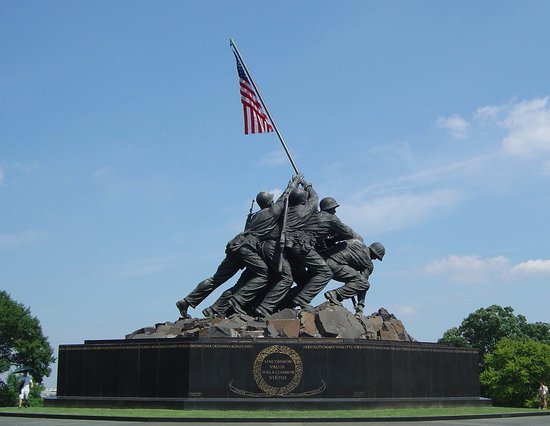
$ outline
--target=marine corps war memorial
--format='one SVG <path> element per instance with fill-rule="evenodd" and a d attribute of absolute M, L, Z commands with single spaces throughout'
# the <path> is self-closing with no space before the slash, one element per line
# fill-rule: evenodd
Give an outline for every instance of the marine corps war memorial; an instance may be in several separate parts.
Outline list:
<path fill-rule="evenodd" d="M 120 339 L 86 340 L 82 343 L 60 345 L 58 357 L 57 397 L 46 401 L 47 405 L 103 407 L 159 407 L 193 409 L 323 409 L 418 406 L 468 406 L 490 405 L 490 400 L 480 398 L 478 350 L 417 341 L 409 334 L 400 320 L 382 307 L 370 314 L 364 312 L 367 296 L 376 268 L 382 268 L 384 256 L 391 256 L 391 248 L 378 241 L 368 241 L 337 217 L 338 201 L 331 196 L 321 197 L 296 164 L 259 91 L 235 43 L 232 39 L 230 45 L 236 59 L 246 134 L 275 132 L 294 170 L 285 190 L 277 199 L 270 192 L 259 192 L 253 201 L 243 230 L 228 242 L 216 270 L 207 272 L 191 291 L 175 301 L 174 312 L 178 319 L 139 328 Z M 202 306 L 206 298 L 235 277 L 235 282 L 209 306 Z M 202 318 L 194 318 L 188 312 L 189 307 L 202 309 Z M 317 307 L 311 303 L 318 294 L 325 298 Z M 354 312 L 349 311 L 342 303 L 351 299 Z"/>

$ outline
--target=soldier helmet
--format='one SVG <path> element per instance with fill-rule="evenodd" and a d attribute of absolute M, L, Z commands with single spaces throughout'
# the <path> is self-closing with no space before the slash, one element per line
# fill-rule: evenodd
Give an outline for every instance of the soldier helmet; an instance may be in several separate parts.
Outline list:
<path fill-rule="evenodd" d="M 330 197 L 325 197 L 327 198 L 323 198 L 320 202 L 320 210 L 323 211 L 329 210 L 334 208 L 339 207 L 339 205 L 334 198 Z"/>
<path fill-rule="evenodd" d="M 269 206 L 273 201 L 274 196 L 271 193 L 262 191 L 258 193 L 256 197 L 256 201 L 260 208 L 265 208 Z"/>
<path fill-rule="evenodd" d="M 375 255 L 381 262 L 385 254 L 385 247 L 379 242 L 375 242 L 370 245 L 369 244 L 369 248 Z"/>
<path fill-rule="evenodd" d="M 308 193 L 302 189 L 296 188 L 291 191 L 289 195 L 289 205 L 293 206 L 301 204 L 304 204 L 307 200 Z"/>

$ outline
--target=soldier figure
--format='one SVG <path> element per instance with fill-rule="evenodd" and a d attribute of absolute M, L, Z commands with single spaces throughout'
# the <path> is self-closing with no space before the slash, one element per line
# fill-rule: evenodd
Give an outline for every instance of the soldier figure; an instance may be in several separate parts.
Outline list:
<path fill-rule="evenodd" d="M 328 291 L 324 294 L 325 298 L 334 304 L 341 305 L 342 300 L 358 296 L 358 301 L 355 305 L 356 315 L 358 316 L 362 315 L 365 304 L 366 293 L 370 286 L 368 279 L 374 268 L 372 260 L 377 259 L 381 261 L 385 254 L 385 248 L 381 243 L 377 242 L 367 246 L 360 239 L 352 239 L 338 243 L 322 252 L 322 254 L 333 273 L 333 279 L 344 283 L 344 285 L 334 290 Z"/>
<path fill-rule="evenodd" d="M 226 246 L 226 255 L 218 267 L 214 275 L 200 282 L 193 291 L 184 298 L 178 301 L 176 304 L 182 318 L 186 318 L 190 317 L 187 311 L 190 306 L 194 308 L 198 305 L 217 288 L 235 275 L 241 269 L 246 268 L 245 272 L 249 281 L 261 289 L 267 283 L 268 275 L 268 267 L 259 255 L 255 247 L 256 239 L 253 235 L 243 232 L 232 239 Z"/>
<path fill-rule="evenodd" d="M 230 279 L 241 269 L 246 268 L 238 282 L 239 287 L 242 287 L 244 291 L 234 295 L 229 302 L 236 312 L 242 311 L 242 306 L 252 300 L 268 283 L 268 267 L 258 252 L 257 247 L 260 238 L 276 226 L 284 206 L 284 199 L 292 189 L 296 187 L 303 177 L 300 173 L 291 181 L 277 203 L 273 203 L 273 195 L 262 191 L 256 197 L 260 210 L 248 218 L 244 231 L 232 239 L 226 246 L 226 256 L 219 266 L 215 274 L 199 283 L 196 288 L 183 299 L 175 303 L 182 317 L 190 317 L 187 313 L 189 306 L 196 307 L 218 287 Z M 206 311 L 210 314 L 216 312 Z"/>
<path fill-rule="evenodd" d="M 262 245 L 262 251 L 270 266 L 274 268 L 279 256 L 284 256 L 279 280 L 270 288 L 259 305 L 256 307 L 255 312 L 257 316 L 264 317 L 272 314 L 287 294 L 292 285 L 293 281 L 291 270 L 291 266 L 285 256 L 285 251 L 280 252 L 281 248 L 277 243 L 278 238 L 274 238 L 265 240 Z M 288 210 L 286 214 L 285 245 L 292 240 L 291 236 L 295 230 L 304 225 L 311 216 L 317 209 L 318 198 L 317 194 L 313 189 L 311 183 L 302 182 L 303 189 L 296 188 L 289 194 L 288 205 Z"/>
<path fill-rule="evenodd" d="M 348 226 L 342 223 L 336 215 L 336 208 L 340 206 L 333 197 L 326 197 L 320 201 L 320 211 L 313 214 L 303 226 L 288 237 L 292 239 L 290 251 L 291 257 L 295 258 L 297 262 L 301 262 L 307 269 L 307 282 L 300 283 L 290 291 L 287 298 L 291 306 L 299 306 L 303 308 L 310 308 L 310 302 L 328 283 L 333 276 L 333 272 L 321 255 L 317 252 L 316 247 L 321 246 L 328 238 L 334 242 L 356 238 L 362 240 L 361 236 Z"/>

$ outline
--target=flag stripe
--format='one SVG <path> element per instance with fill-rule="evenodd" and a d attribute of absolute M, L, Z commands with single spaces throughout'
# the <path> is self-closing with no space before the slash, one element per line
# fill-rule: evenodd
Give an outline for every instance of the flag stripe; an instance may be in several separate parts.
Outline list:
<path fill-rule="evenodd" d="M 241 100 L 243 106 L 244 126 L 244 133 L 249 134 L 269 132 L 273 132 L 273 127 L 263 109 L 261 104 L 257 99 L 256 93 L 250 83 L 238 58 L 237 55 L 235 55 L 239 77 Z"/>

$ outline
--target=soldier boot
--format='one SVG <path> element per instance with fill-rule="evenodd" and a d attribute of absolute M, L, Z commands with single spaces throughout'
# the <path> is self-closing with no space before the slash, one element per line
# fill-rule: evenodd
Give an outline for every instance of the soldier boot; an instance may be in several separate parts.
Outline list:
<path fill-rule="evenodd" d="M 180 317 L 183 318 L 188 318 L 192 317 L 187 313 L 187 311 L 190 305 L 185 298 L 176 302 L 176 306 L 178 309 L 180 313 Z"/>

